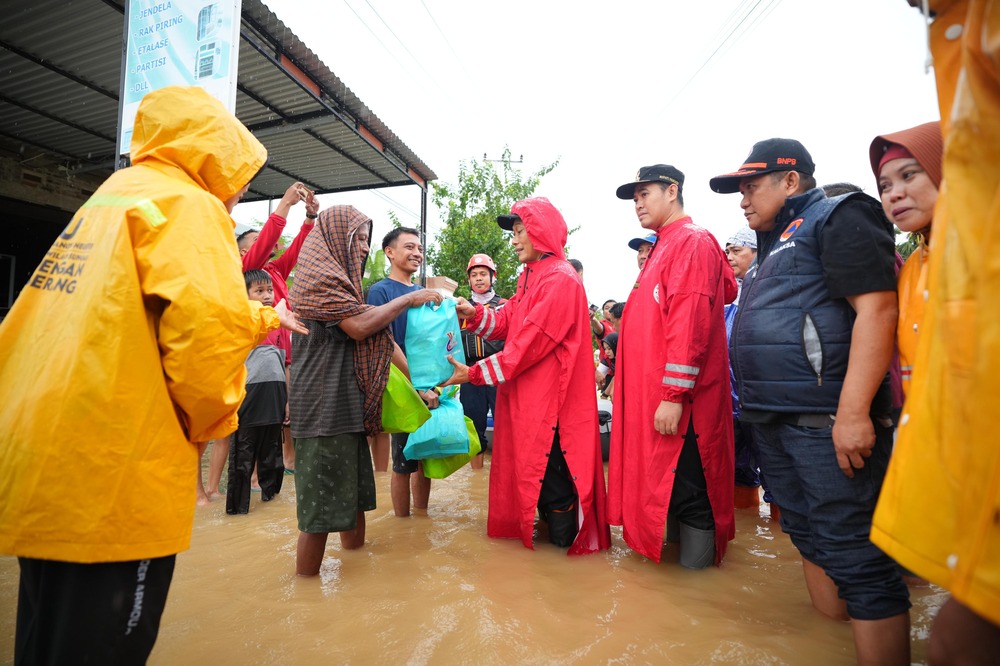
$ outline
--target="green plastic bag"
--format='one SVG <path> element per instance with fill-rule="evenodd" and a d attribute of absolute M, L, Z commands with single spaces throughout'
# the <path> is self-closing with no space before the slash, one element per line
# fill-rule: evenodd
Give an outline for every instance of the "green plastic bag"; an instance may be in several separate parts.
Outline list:
<path fill-rule="evenodd" d="M 473 422 L 469 417 L 465 417 L 466 426 L 469 434 L 470 448 L 468 453 L 462 453 L 442 458 L 429 458 L 421 461 L 425 477 L 433 479 L 444 479 L 465 465 L 476 455 L 480 453 L 481 447 L 479 437 Z"/>
<path fill-rule="evenodd" d="M 384 433 L 413 433 L 431 417 L 429 410 L 412 385 L 395 365 L 390 364 L 390 372 L 388 382 L 382 398 L 382 427 Z"/>

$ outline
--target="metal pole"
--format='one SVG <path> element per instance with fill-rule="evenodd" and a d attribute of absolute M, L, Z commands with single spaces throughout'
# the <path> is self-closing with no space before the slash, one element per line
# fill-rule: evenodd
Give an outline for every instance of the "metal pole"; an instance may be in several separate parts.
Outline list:
<path fill-rule="evenodd" d="M 421 186 L 421 199 L 420 226 L 421 236 L 426 249 L 428 243 L 427 234 L 427 189 Z M 426 263 L 421 263 L 420 276 L 422 285 L 426 287 Z"/>
<path fill-rule="evenodd" d="M 121 144 L 121 140 L 126 93 L 125 89 L 126 81 L 127 54 L 130 8 L 131 0 L 125 0 L 124 11 L 124 24 L 122 34 L 122 40 L 118 113 L 118 120 L 116 130 L 116 139 L 115 170 L 122 168 L 126 165 L 126 160 L 122 158 L 123 152 L 123 147 Z"/>

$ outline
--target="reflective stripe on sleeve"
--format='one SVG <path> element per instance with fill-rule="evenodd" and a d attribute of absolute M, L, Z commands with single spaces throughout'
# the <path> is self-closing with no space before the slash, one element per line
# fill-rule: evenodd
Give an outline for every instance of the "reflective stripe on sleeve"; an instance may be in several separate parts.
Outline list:
<path fill-rule="evenodd" d="M 483 316 L 481 321 L 475 332 L 476 336 L 488 337 L 493 331 L 495 324 L 495 316 L 490 308 L 483 308 Z"/>
<path fill-rule="evenodd" d="M 496 378 L 496 383 L 500 384 L 506 381 L 498 358 L 500 354 L 495 354 L 487 358 L 489 365 L 493 368 Z"/>

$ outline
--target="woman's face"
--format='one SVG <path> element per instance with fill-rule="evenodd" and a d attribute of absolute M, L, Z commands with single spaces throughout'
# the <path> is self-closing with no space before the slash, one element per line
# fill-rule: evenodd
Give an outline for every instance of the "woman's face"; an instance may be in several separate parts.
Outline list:
<path fill-rule="evenodd" d="M 938 190 L 926 172 L 913 157 L 905 157 L 888 161 L 881 168 L 878 183 L 883 208 L 887 216 L 901 231 L 908 232 L 921 231 L 931 226 L 934 208 L 938 195 Z"/>
<path fill-rule="evenodd" d="M 613 360 L 615 356 L 614 350 L 612 349 L 610 345 L 606 343 L 602 343 L 603 347 L 604 347 L 605 353 L 606 358 Z"/>

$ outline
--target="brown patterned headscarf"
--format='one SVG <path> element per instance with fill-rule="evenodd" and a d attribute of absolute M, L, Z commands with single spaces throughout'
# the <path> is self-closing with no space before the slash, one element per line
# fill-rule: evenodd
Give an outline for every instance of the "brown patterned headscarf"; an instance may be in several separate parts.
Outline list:
<path fill-rule="evenodd" d="M 355 240 L 357 231 L 365 227 L 371 240 L 372 220 L 352 206 L 333 206 L 321 212 L 314 230 L 308 236 L 300 251 L 295 278 L 288 297 L 300 318 L 318 321 L 341 321 L 360 314 L 374 307 L 365 303 L 362 293 L 362 278 L 368 250 Z M 355 341 L 354 362 L 358 384 L 363 394 L 365 434 L 372 435 L 381 431 L 381 414 L 382 396 L 388 380 L 390 362 L 394 347 L 390 331 L 386 328 L 361 341 Z"/>

